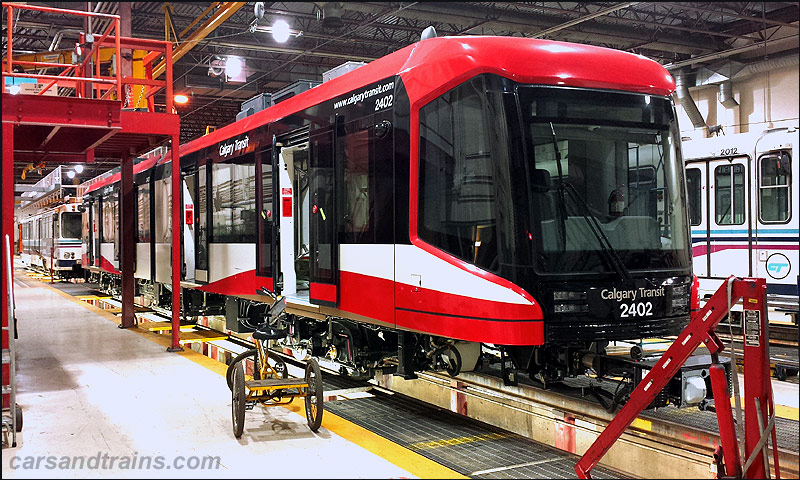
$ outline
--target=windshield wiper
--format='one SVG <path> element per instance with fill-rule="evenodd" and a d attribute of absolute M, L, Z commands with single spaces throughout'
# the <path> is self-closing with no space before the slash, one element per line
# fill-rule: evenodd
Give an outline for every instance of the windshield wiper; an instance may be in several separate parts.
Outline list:
<path fill-rule="evenodd" d="M 565 191 L 571 195 L 576 204 L 580 206 L 582 216 L 586 221 L 590 229 L 596 238 L 606 259 L 621 279 L 632 280 L 631 274 L 620 258 L 616 251 L 603 231 L 600 223 L 597 218 L 591 211 L 582 196 L 578 193 L 573 185 L 564 179 L 560 153 L 558 149 L 558 145 L 553 123 L 550 122 L 553 144 L 559 177 L 559 189 L 560 197 L 564 214 L 566 215 L 564 196 Z"/>

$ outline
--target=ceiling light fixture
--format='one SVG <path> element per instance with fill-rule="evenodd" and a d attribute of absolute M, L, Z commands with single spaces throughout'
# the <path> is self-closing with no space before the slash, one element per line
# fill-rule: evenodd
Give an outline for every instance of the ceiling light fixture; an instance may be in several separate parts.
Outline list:
<path fill-rule="evenodd" d="M 70 170 L 66 172 L 67 177 L 71 179 L 73 179 L 75 176 L 75 172 L 71 170 Z"/>
<path fill-rule="evenodd" d="M 187 96 L 183 94 L 176 94 L 174 97 L 174 102 L 178 104 L 185 104 L 189 101 L 188 96 Z"/>
<path fill-rule="evenodd" d="M 272 33 L 273 37 L 277 42 L 281 43 L 285 43 L 289 38 L 290 34 L 290 30 L 289 26 L 287 22 L 283 20 L 278 20 L 273 23 L 272 28 Z"/>
<path fill-rule="evenodd" d="M 280 43 L 285 43 L 291 37 L 299 37 L 303 35 L 303 32 L 299 30 L 291 29 L 286 21 L 282 20 L 278 20 L 270 26 L 264 25 L 259 25 L 256 20 L 250 27 L 251 32 L 255 31 L 259 31 L 272 34 L 274 40 Z"/>
<path fill-rule="evenodd" d="M 244 62 L 242 58 L 237 56 L 231 55 L 227 57 L 225 64 L 225 72 L 228 77 L 237 77 L 241 74 L 243 67 Z"/>
<path fill-rule="evenodd" d="M 84 168 L 85 167 L 81 164 L 77 164 L 74 168 L 75 172 L 79 174 L 83 172 Z"/>

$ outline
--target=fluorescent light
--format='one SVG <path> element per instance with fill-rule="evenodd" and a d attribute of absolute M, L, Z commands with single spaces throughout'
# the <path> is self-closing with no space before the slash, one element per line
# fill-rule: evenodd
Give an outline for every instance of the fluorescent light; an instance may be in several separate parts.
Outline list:
<path fill-rule="evenodd" d="M 233 56 L 228 56 L 226 60 L 225 67 L 225 72 L 228 77 L 237 77 L 241 74 L 243 66 L 243 61 L 241 57 Z"/>
<path fill-rule="evenodd" d="M 278 20 L 273 23 L 272 28 L 272 33 L 273 37 L 277 42 L 281 43 L 285 43 L 288 39 L 290 35 L 290 28 L 287 22 L 283 20 Z"/>
<path fill-rule="evenodd" d="M 174 96 L 174 102 L 180 104 L 184 104 L 188 102 L 188 97 L 182 94 L 178 94 Z"/>
<path fill-rule="evenodd" d="M 75 165 L 74 169 L 76 173 L 82 173 L 84 169 L 84 167 L 82 164 L 79 164 Z"/>

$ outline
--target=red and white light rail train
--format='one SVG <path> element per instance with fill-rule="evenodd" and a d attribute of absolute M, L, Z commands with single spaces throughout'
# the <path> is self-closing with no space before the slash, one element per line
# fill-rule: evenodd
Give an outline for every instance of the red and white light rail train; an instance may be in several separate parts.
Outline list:
<path fill-rule="evenodd" d="M 284 295 L 289 305 L 313 305 L 316 315 L 287 314 L 276 327 L 287 330 L 281 346 L 334 361 L 350 374 L 366 374 L 382 367 L 403 375 L 443 365 L 453 372 L 472 369 L 483 345 L 502 350 L 517 368 L 546 383 L 591 370 L 601 375 L 615 363 L 604 351 L 609 341 L 678 334 L 688 322 L 693 293 L 696 297 L 679 130 L 671 97 L 674 80 L 657 62 L 633 54 L 591 46 L 521 38 L 447 37 L 422 40 L 181 146 L 183 224 L 177 229 L 182 237 L 182 315 L 226 314 L 232 331 L 261 321 L 270 298 L 262 289 Z M 157 154 L 134 165 L 138 201 L 137 290 L 152 306 L 170 308 L 171 195 L 169 161 Z M 84 197 L 82 265 L 109 289 L 118 289 L 119 173 L 113 171 L 92 183 Z"/>

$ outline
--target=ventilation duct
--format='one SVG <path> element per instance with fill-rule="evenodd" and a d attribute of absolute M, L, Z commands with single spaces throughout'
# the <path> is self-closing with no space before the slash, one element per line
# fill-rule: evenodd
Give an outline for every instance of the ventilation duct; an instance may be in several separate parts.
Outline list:
<path fill-rule="evenodd" d="M 732 83 L 729 81 L 720 83 L 719 88 L 718 99 L 721 104 L 726 108 L 731 109 L 736 107 L 740 104 L 733 98 L 732 89 Z"/>
<path fill-rule="evenodd" d="M 794 54 L 781 57 L 749 64 L 747 65 L 735 75 L 731 78 L 740 79 L 755 74 L 777 69 L 795 66 L 800 64 L 800 54 Z"/>
<path fill-rule="evenodd" d="M 322 14 L 321 21 L 322 27 L 337 29 L 343 27 L 343 21 L 341 15 L 341 4 L 337 2 L 324 2 L 326 3 L 319 3 Z"/>
<path fill-rule="evenodd" d="M 685 72 L 681 72 L 675 76 L 676 90 L 676 95 L 681 105 L 695 128 L 705 127 L 706 125 L 704 118 L 698 109 L 688 90 L 688 84 Z"/>

